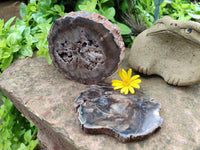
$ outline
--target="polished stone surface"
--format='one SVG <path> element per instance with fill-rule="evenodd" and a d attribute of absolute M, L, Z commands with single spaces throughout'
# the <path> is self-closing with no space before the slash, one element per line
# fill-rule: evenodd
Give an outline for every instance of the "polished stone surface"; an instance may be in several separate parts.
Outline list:
<path fill-rule="evenodd" d="M 78 118 L 81 124 L 81 127 L 85 133 L 90 134 L 105 134 L 113 137 L 124 143 L 129 142 L 141 140 L 151 135 L 160 128 L 164 120 L 160 117 L 159 112 L 161 108 L 161 104 L 158 102 L 153 100 L 153 98 L 149 96 L 138 90 L 137 89 L 134 95 L 130 94 L 127 95 L 121 94 L 119 90 L 113 90 L 113 87 L 109 85 L 92 85 L 83 91 L 82 91 L 79 97 L 75 101 L 74 106 L 78 115 Z"/>

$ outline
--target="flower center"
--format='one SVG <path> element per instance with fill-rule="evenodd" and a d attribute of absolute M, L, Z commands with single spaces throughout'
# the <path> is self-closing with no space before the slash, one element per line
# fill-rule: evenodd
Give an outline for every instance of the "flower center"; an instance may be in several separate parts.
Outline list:
<path fill-rule="evenodd" d="M 123 82 L 123 86 L 129 86 L 130 84 L 130 80 L 124 80 Z"/>

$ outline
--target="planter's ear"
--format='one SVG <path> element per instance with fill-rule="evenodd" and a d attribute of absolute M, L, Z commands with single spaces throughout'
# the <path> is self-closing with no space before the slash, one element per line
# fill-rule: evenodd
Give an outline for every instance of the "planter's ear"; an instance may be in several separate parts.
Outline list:
<path fill-rule="evenodd" d="M 53 24 L 48 37 L 49 47 L 49 52 L 54 65 L 62 73 L 68 78 L 77 81 L 81 83 L 88 84 L 96 83 L 113 74 L 121 63 L 124 57 L 124 52 L 125 50 L 123 41 L 120 34 L 120 29 L 115 25 L 111 23 L 104 17 L 100 15 L 95 13 L 91 13 L 83 11 L 73 12 L 68 14 L 64 17 L 56 20 Z"/>

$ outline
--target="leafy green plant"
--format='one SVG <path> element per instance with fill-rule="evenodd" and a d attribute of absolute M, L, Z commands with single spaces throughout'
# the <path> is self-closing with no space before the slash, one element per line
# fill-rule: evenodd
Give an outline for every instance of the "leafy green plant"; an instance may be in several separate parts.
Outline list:
<path fill-rule="evenodd" d="M 1 71 L 5 70 L 10 64 L 12 61 L 14 56 L 12 55 L 17 51 L 19 51 L 20 47 L 17 45 L 13 45 L 16 43 L 20 41 L 21 39 L 21 35 L 17 36 L 16 34 L 19 34 L 20 31 L 18 30 L 15 32 L 13 32 L 14 28 L 10 29 L 10 26 L 13 21 L 14 21 L 15 17 L 13 17 L 4 24 L 4 20 L 0 20 L 0 50 L 1 48 L 0 55 L 0 67 Z M 18 38 L 15 38 L 16 37 Z"/>
<path fill-rule="evenodd" d="M 47 40 L 47 36 L 51 26 L 52 22 L 59 17 L 65 15 L 64 10 L 64 6 L 55 5 L 49 0 L 45 0 L 41 1 L 31 0 L 27 6 L 23 3 L 21 4 L 20 13 L 22 20 L 16 18 L 16 23 L 11 26 L 11 23 L 14 21 L 15 17 L 12 18 L 5 23 L 4 24 L 4 20 L 0 20 L 0 50 L 1 48 L 0 55 L 0 68 L 3 72 L 12 62 L 16 58 L 32 57 L 34 50 L 38 49 L 37 54 L 42 57 L 46 58 L 49 64 L 52 63 L 48 53 Z"/>
<path fill-rule="evenodd" d="M 138 13 L 138 17 L 144 22 L 147 27 L 148 27 L 152 26 L 154 19 L 154 14 L 155 6 L 153 2 L 153 0 L 140 0 L 142 1 L 136 0 L 136 10 Z"/>
<path fill-rule="evenodd" d="M 116 24 L 120 28 L 122 36 L 130 33 L 131 31 L 129 27 L 123 23 L 121 23 L 115 20 L 115 17 L 114 19 L 116 12 L 114 6 L 114 1 L 112 0 L 79 0 L 77 3 L 75 10 L 77 11 L 79 10 L 83 10 L 91 12 L 95 12 L 101 14 L 101 15 L 106 17 L 107 19 Z"/>
<path fill-rule="evenodd" d="M 30 3 L 27 5 L 21 2 L 20 13 L 22 19 L 17 18 L 15 24 L 11 25 L 15 19 L 15 17 L 13 17 L 4 24 L 4 20 L 0 20 L 0 73 L 6 69 L 13 61 L 14 59 L 28 57 L 32 57 L 34 50 L 38 50 L 36 55 L 46 58 L 49 64 L 52 62 L 49 56 L 48 49 L 47 36 L 51 26 L 54 20 L 61 16 L 65 16 L 64 10 L 64 6 L 55 4 L 56 1 L 46 0 L 41 1 L 37 0 L 30 0 Z M 37 128 L 24 117 L 16 108 L 10 100 L 3 94 L 2 99 L 4 102 L 0 109 L 0 119 L 4 119 L 0 125 L 0 149 L 8 150 L 12 149 L 28 150 L 33 150 L 36 145 L 37 145 L 38 141 L 36 138 Z"/>
<path fill-rule="evenodd" d="M 36 145 L 37 145 L 38 141 L 36 138 L 37 128 L 30 122 L 20 113 L 9 99 L 4 95 L 0 98 L 3 100 L 4 104 L 4 105 L 1 106 L 0 113 L 0 119 L 4 118 L 3 119 L 2 124 L 0 124 L 0 133 L 1 131 L 0 138 L 0 149 L 9 150 L 18 150 L 16 149 L 25 150 L 33 150 Z"/>
<path fill-rule="evenodd" d="M 33 47 L 34 48 L 36 47 L 38 50 L 37 55 L 46 58 L 49 64 L 51 64 L 51 60 L 49 56 L 48 49 L 47 44 L 48 46 L 47 39 L 48 33 L 52 24 L 54 20 L 60 17 L 65 15 L 64 10 L 65 9 L 63 5 L 61 5 L 53 4 L 57 1 L 46 0 L 40 1 L 35 0 L 31 0 L 29 4 L 27 6 L 23 3 L 21 3 L 20 12 L 20 14 L 22 18 L 22 22 L 26 24 L 30 29 L 29 35 L 32 35 L 35 40 Z M 32 51 L 34 50 L 33 48 Z"/>
<path fill-rule="evenodd" d="M 185 1 L 179 0 L 174 0 L 172 1 L 168 1 L 162 2 L 164 3 L 160 6 L 161 8 L 160 14 L 161 16 L 166 15 L 168 15 L 173 18 L 177 20 L 187 21 L 192 20 L 196 21 L 200 19 L 200 2 L 198 2 L 198 3 L 194 1 L 194 3 L 189 1 L 183 0 Z"/>

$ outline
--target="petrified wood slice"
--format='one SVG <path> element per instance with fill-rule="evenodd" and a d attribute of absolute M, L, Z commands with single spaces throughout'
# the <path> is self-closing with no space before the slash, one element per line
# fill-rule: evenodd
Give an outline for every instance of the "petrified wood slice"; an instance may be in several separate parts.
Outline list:
<path fill-rule="evenodd" d="M 97 83 L 98 82 L 109 76 L 116 71 L 118 67 L 121 63 L 124 57 L 124 52 L 125 50 L 123 41 L 120 34 L 120 29 L 115 25 L 111 23 L 104 17 L 100 15 L 95 13 L 91 13 L 83 11 L 77 12 L 72 12 L 68 14 L 62 18 L 57 19 L 53 24 L 50 31 L 49 36 L 48 34 L 49 50 L 50 56 L 56 68 L 68 78 L 85 84 Z"/>
<path fill-rule="evenodd" d="M 74 104 L 75 109 L 78 113 L 78 117 L 81 124 L 84 132 L 90 134 L 106 134 L 112 136 L 116 138 L 122 142 L 128 142 L 142 139 L 149 135 L 155 131 L 162 125 L 163 119 L 159 115 L 159 111 L 162 105 L 158 102 L 152 101 L 154 99 L 137 90 L 134 95 L 128 95 L 126 96 L 121 94 L 117 91 L 113 91 L 111 87 L 107 86 L 102 86 L 92 85 L 81 93 L 81 94 L 76 100 Z"/>

